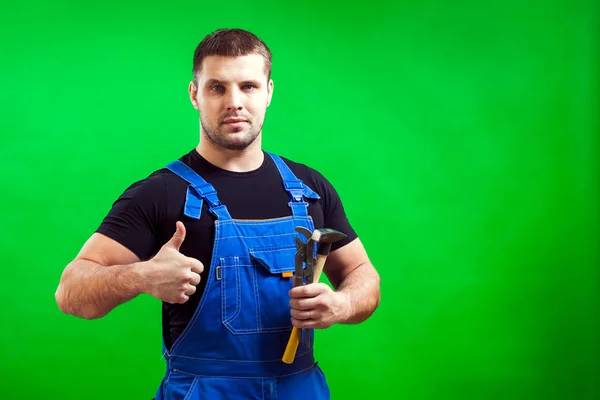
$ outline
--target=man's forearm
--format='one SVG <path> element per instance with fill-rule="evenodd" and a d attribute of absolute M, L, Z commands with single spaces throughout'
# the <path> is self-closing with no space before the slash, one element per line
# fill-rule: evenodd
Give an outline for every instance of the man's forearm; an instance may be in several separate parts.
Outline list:
<path fill-rule="evenodd" d="M 74 261 L 65 269 L 56 293 L 56 300 L 61 311 L 86 319 L 99 318 L 107 314 L 117 306 L 135 297 L 141 293 L 141 278 L 137 271 L 138 264 L 105 266 L 90 261 L 78 259 Z"/>
<path fill-rule="evenodd" d="M 336 291 L 345 296 L 345 310 L 339 323 L 346 324 L 354 324 L 359 323 L 369 318 L 378 306 L 380 301 L 380 279 L 378 274 L 371 264 L 366 263 L 361 265 L 348 274 L 342 281 Z"/>

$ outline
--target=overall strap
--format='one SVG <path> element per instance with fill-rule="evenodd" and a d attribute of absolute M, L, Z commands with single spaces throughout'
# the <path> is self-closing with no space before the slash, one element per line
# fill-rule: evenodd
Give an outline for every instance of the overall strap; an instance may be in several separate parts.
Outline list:
<path fill-rule="evenodd" d="M 288 203 L 292 211 L 293 216 L 298 217 L 308 217 L 308 204 L 303 198 L 320 199 L 320 196 L 312 190 L 294 175 L 290 169 L 280 157 L 272 153 L 266 152 L 274 161 L 279 171 L 282 178 L 285 190 L 289 193 L 291 201 Z"/>
<path fill-rule="evenodd" d="M 207 201 L 209 208 L 209 212 L 216 216 L 218 220 L 231 220 L 231 217 L 225 205 L 221 203 L 217 196 L 217 193 L 213 186 L 207 182 L 187 165 L 179 160 L 176 160 L 169 164 L 165 167 L 189 183 L 184 210 L 184 215 L 199 220 L 202 208 L 203 198 Z"/>

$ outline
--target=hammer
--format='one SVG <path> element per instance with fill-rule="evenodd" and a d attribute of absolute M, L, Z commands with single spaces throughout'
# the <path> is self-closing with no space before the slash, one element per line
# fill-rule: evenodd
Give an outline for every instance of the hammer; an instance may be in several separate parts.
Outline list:
<path fill-rule="evenodd" d="M 310 237 L 309 240 L 319 243 L 316 263 L 313 271 L 308 271 L 306 278 L 308 284 L 318 282 L 328 256 L 330 252 L 332 243 L 333 243 L 346 238 L 346 235 L 338 231 L 327 228 L 322 228 L 314 231 Z M 298 328 L 293 327 L 292 331 L 285 350 L 282 360 L 284 363 L 291 364 L 294 359 L 300 339 L 299 335 L 300 335 Z M 314 256 L 311 254 L 306 254 L 306 258 Z M 297 229 L 299 231 L 303 233 L 304 229 Z M 308 343 L 308 347 L 310 347 L 310 337 Z"/>
<path fill-rule="evenodd" d="M 333 243 L 346 238 L 346 235 L 338 231 L 327 228 L 314 230 L 312 237 L 313 241 L 319 243 L 316 262 L 313 273 L 313 276 L 310 282 L 318 282 L 328 256 L 330 252 L 332 243 Z"/>

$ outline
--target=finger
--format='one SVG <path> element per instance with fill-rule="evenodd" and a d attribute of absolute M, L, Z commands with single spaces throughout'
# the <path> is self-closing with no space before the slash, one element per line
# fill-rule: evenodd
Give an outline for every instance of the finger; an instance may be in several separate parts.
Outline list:
<path fill-rule="evenodd" d="M 293 318 L 299 320 L 305 321 L 306 320 L 312 319 L 316 319 L 316 314 L 314 310 L 307 311 L 303 311 L 292 309 L 291 309 L 290 313 Z"/>
<path fill-rule="evenodd" d="M 321 303 L 319 299 L 317 298 L 292 298 L 289 303 L 290 303 L 290 307 L 293 309 L 300 310 L 307 310 L 317 308 Z"/>
<path fill-rule="evenodd" d="M 310 298 L 315 297 L 322 293 L 323 293 L 327 290 L 331 290 L 326 284 L 320 283 L 313 283 L 315 284 L 310 284 L 296 287 L 292 288 L 289 292 L 290 298 Z"/>
<path fill-rule="evenodd" d="M 193 272 L 191 272 L 190 280 L 190 284 L 195 286 L 199 284 L 201 280 L 200 274 Z"/>
<path fill-rule="evenodd" d="M 190 296 L 187 295 L 183 293 L 178 296 L 177 303 L 182 304 L 186 302 L 190 299 Z"/>
<path fill-rule="evenodd" d="M 190 296 L 194 294 L 196 291 L 196 286 L 190 285 L 189 284 L 184 293 L 186 296 Z"/>
<path fill-rule="evenodd" d="M 169 301 L 169 303 L 174 304 L 183 304 L 189 300 L 189 296 L 188 296 L 183 293 L 181 293 L 172 300 L 174 301 Z"/>
<path fill-rule="evenodd" d="M 200 274 L 204 271 L 204 267 L 203 263 L 196 259 L 191 257 L 189 258 L 188 258 L 190 263 L 190 267 L 192 271 L 198 274 Z"/>
<path fill-rule="evenodd" d="M 292 325 L 299 329 L 306 329 L 323 328 L 327 327 L 325 324 L 319 321 L 312 319 L 306 320 L 302 320 L 296 319 L 292 317 L 291 322 L 292 320 Z"/>
<path fill-rule="evenodd" d="M 180 247 L 184 240 L 186 235 L 186 230 L 184 225 L 181 221 L 177 221 L 176 226 L 176 230 L 173 236 L 165 245 L 166 246 L 174 249 L 178 251 L 179 251 Z"/>

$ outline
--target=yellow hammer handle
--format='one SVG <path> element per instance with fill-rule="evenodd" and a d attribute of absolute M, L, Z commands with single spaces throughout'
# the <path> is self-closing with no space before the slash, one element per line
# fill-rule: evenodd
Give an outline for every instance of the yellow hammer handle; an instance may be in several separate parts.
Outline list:
<path fill-rule="evenodd" d="M 282 360 L 284 363 L 291 364 L 294 360 L 297 349 L 299 343 L 299 339 L 300 331 L 295 327 L 293 327 L 292 331 L 287 344 Z"/>
<path fill-rule="evenodd" d="M 293 328 L 289 338 L 282 360 L 284 363 L 291 364 L 294 360 L 300 339 L 300 332 L 298 328 L 294 327 Z M 324 266 L 327 257 L 319 254 L 317 256 L 316 264 L 314 267 L 313 278 L 314 276 L 313 282 L 318 282 Z"/>

